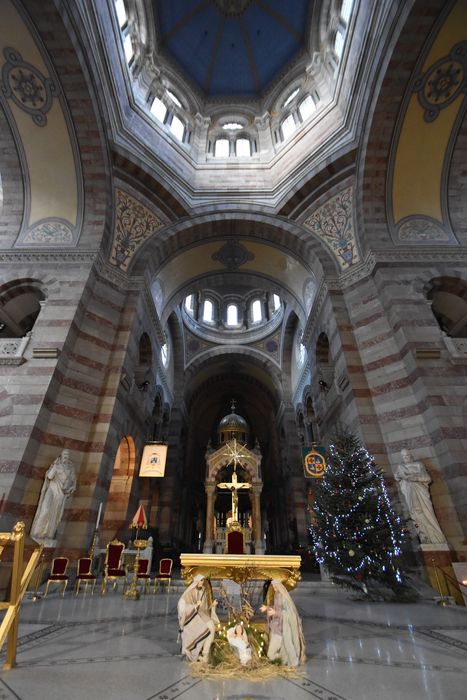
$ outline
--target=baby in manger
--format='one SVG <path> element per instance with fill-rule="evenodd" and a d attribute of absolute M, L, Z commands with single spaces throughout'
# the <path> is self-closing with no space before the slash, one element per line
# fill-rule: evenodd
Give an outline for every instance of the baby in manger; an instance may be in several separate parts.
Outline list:
<path fill-rule="evenodd" d="M 246 631 L 243 626 L 243 623 L 239 623 L 230 628 L 227 632 L 227 640 L 230 646 L 234 648 L 242 665 L 247 665 L 251 662 L 252 654 L 251 646 Z"/>

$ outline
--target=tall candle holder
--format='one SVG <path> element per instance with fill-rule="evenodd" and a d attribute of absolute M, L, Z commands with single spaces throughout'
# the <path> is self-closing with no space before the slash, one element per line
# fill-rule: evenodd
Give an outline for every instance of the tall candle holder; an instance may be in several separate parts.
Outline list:
<path fill-rule="evenodd" d="M 133 545 L 136 550 L 136 553 L 134 562 L 132 579 L 129 588 L 124 592 L 124 596 L 126 599 L 139 600 L 140 596 L 137 586 L 140 554 L 140 550 L 147 548 L 147 540 L 143 539 L 138 539 L 139 529 L 147 529 L 147 520 L 144 507 L 140 505 L 130 525 L 130 529 L 134 528 L 136 529 L 136 533 Z"/>

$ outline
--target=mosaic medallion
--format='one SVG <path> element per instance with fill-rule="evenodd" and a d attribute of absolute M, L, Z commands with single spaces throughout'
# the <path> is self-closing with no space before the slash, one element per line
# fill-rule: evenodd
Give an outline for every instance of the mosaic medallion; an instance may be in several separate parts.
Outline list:
<path fill-rule="evenodd" d="M 54 96 L 58 94 L 58 90 L 51 79 L 46 77 L 36 68 L 32 65 L 23 61 L 21 53 L 10 47 L 6 47 L 3 52 L 6 62 L 2 69 L 2 75 L 1 90 L 5 97 L 10 99 L 21 109 L 31 115 L 33 122 L 38 126 L 46 126 L 47 122 L 46 114 L 50 110 Z"/>

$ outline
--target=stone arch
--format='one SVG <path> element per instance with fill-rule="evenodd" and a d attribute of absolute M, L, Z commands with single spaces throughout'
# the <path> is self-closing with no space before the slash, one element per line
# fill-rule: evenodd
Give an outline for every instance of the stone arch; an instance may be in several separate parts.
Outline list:
<path fill-rule="evenodd" d="M 151 276 L 155 276 L 159 269 L 185 249 L 192 247 L 200 241 L 235 239 L 255 241 L 280 249 L 292 256 L 308 267 L 317 279 L 321 279 L 324 273 L 333 276 L 339 271 L 336 259 L 317 236 L 307 228 L 286 218 L 256 211 L 216 211 L 204 212 L 193 217 L 181 219 L 176 222 L 158 230 L 157 235 L 149 237 L 135 253 L 130 266 L 131 274 L 140 274 L 143 270 L 148 270 Z"/>
<path fill-rule="evenodd" d="M 41 304 L 46 298 L 42 282 L 32 278 L 18 278 L 0 286 L 0 337 L 16 338 L 24 336 L 32 330 L 41 309 Z"/>
<path fill-rule="evenodd" d="M 137 507 L 137 493 L 135 493 L 137 457 L 136 446 L 132 435 L 125 435 L 121 440 L 116 451 L 105 511 L 102 524 L 101 537 L 101 544 L 105 545 L 115 537 L 127 540 L 129 519 Z"/>
<path fill-rule="evenodd" d="M 445 276 L 431 279 L 425 287 L 425 294 L 427 299 L 432 302 L 431 309 L 434 316 L 441 330 L 451 337 L 467 337 L 467 281 L 460 278 Z"/>

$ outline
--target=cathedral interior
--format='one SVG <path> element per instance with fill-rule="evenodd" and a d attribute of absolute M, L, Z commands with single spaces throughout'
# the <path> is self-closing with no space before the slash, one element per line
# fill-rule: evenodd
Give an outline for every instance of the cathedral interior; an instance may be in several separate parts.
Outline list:
<path fill-rule="evenodd" d="M 233 506 L 229 492 L 210 494 L 210 460 L 232 438 L 244 446 L 254 467 L 237 469 L 247 487 L 238 494 L 238 515 L 251 553 L 301 554 L 303 573 L 321 579 L 310 545 L 312 479 L 304 478 L 303 449 L 328 445 L 342 430 L 357 435 L 381 468 L 396 510 L 409 522 L 403 556 L 416 577 L 429 584 L 418 534 L 394 476 L 405 448 L 428 470 L 433 508 L 446 542 L 443 562 L 467 563 L 467 124 L 466 120 L 467 6 L 465 0 L 73 0 L 1 0 L 0 13 L 0 530 L 10 530 L 21 520 L 30 533 L 47 470 L 64 449 L 69 451 L 77 482 L 48 545 L 46 562 L 59 555 L 75 562 L 90 550 L 98 518 L 100 548 L 115 538 L 130 541 L 129 524 L 139 505 L 144 506 L 156 554 L 177 558 L 181 552 L 217 551 Z M 168 445 L 164 478 L 139 476 L 144 445 Z M 226 459 L 215 471 L 217 482 L 232 480 L 232 464 Z M 319 690 L 296 689 L 280 691 L 284 697 L 306 698 Z M 432 694 L 386 696 L 446 698 L 437 680 Z M 328 697 L 356 697 L 342 685 Z M 6 564 L 0 561 L 0 588 L 7 588 Z M 466 624 L 458 642 L 467 650 Z M 186 698 L 202 698 L 189 686 Z M 21 692 L 12 697 L 45 697 Z"/>

